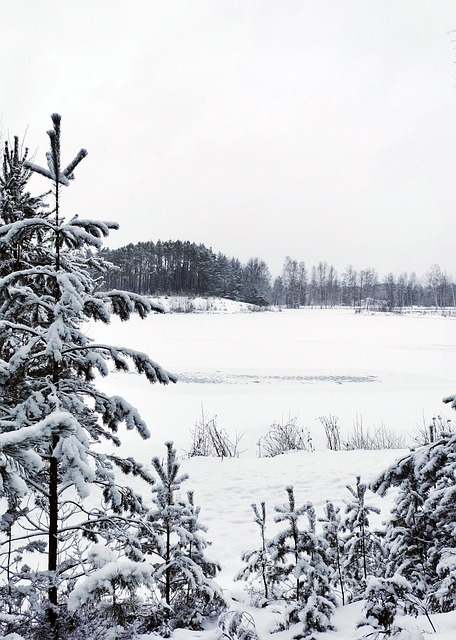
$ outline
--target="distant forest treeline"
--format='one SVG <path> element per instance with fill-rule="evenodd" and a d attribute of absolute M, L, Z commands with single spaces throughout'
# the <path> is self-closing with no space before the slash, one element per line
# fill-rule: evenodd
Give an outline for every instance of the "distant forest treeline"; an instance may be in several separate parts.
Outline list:
<path fill-rule="evenodd" d="M 433 265 L 425 275 L 419 278 L 415 273 L 388 274 L 381 279 L 373 267 L 357 271 L 350 264 L 340 275 L 332 265 L 322 261 L 308 269 L 304 262 L 286 256 L 281 274 L 273 282 L 267 265 L 261 258 L 252 258 L 244 265 L 237 259 L 216 252 L 202 244 L 172 240 L 132 244 L 113 250 L 103 249 L 103 257 L 118 267 L 106 274 L 106 286 L 110 288 L 126 289 L 143 295 L 167 295 L 180 294 L 200 296 L 219 296 L 264 306 L 272 304 L 295 308 L 302 306 L 328 307 L 342 305 L 357 307 L 370 306 L 385 310 L 416 306 L 426 306 L 439 308 L 455 306 L 455 283 L 438 265 Z"/>

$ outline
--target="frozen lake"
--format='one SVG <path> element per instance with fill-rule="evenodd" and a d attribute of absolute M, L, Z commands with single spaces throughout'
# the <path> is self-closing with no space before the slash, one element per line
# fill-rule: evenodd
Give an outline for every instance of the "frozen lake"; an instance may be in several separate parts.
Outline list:
<path fill-rule="evenodd" d="M 153 435 L 147 446 L 129 437 L 129 444 L 138 458 L 148 460 L 166 439 L 174 440 L 178 449 L 189 449 L 189 431 L 200 416 L 202 405 L 209 418 L 217 414 L 218 425 L 231 433 L 245 434 L 240 445 L 247 455 L 255 455 L 255 444 L 273 422 L 297 416 L 302 427 L 310 430 L 316 449 L 325 447 L 324 433 L 318 418 L 330 414 L 338 416 L 343 433 L 350 431 L 357 415 L 366 427 L 385 426 L 410 437 L 418 425 L 438 414 L 452 419 L 454 412 L 441 403 L 442 398 L 456 391 L 456 319 L 442 316 L 397 316 L 356 314 L 350 310 L 320 310 L 307 309 L 278 312 L 227 314 L 176 314 L 154 315 L 145 320 L 134 319 L 126 324 L 115 320 L 106 328 L 96 323 L 87 330 L 95 340 L 139 349 L 179 376 L 179 384 L 166 387 L 150 384 L 136 374 L 113 374 L 101 384 L 108 392 L 121 394 L 139 409 Z"/>

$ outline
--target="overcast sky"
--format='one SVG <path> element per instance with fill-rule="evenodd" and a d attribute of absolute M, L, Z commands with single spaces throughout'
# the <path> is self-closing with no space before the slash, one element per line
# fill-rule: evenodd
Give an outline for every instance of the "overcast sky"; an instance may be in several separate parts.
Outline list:
<path fill-rule="evenodd" d="M 71 159 L 79 148 L 86 147 L 90 154 L 77 169 L 75 182 L 65 191 L 63 205 L 67 215 L 119 221 L 121 227 L 106 244 L 111 247 L 148 240 L 180 239 L 200 242 L 244 262 L 254 255 L 264 259 L 277 276 L 287 254 L 310 265 L 324 259 L 341 271 L 350 263 L 356 268 L 375 267 L 382 276 L 389 270 L 425 273 L 434 262 L 456 275 L 456 34 L 456 0 L 83 0 L 23 0 L 2 2 L 0 48 L 2 53 L 0 118 L 3 136 L 24 135 L 39 164 L 43 164 L 51 112 L 62 113 L 63 163 Z M 38 178 L 37 189 L 46 187 L 44 179 Z"/>

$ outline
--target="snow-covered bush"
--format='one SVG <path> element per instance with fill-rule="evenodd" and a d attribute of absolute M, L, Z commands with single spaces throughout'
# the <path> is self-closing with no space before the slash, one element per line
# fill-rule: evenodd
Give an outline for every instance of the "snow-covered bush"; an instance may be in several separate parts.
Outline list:
<path fill-rule="evenodd" d="M 423 415 L 423 423 L 417 426 L 414 431 L 413 438 L 417 446 L 421 446 L 426 445 L 442 437 L 446 433 L 456 432 L 456 428 L 455 421 L 449 418 L 444 418 L 440 415 L 434 415 L 430 421 L 427 421 Z"/>
<path fill-rule="evenodd" d="M 287 421 L 275 422 L 271 425 L 266 435 L 260 438 L 258 445 L 258 457 L 274 457 L 292 451 L 298 451 L 303 450 L 308 451 L 312 451 L 313 447 L 310 432 L 299 426 L 298 417 L 289 417 Z"/>
<path fill-rule="evenodd" d="M 254 605 L 263 607 L 272 604 L 282 604 L 282 621 L 279 625 L 279 629 L 287 629 L 294 624 L 298 631 L 298 637 L 308 637 L 315 631 L 322 631 L 333 628 L 331 621 L 336 605 L 336 599 L 330 583 L 331 575 L 328 552 L 329 546 L 327 541 L 316 532 L 316 517 L 313 505 L 309 502 L 300 507 L 296 507 L 293 487 L 286 487 L 288 498 L 287 504 L 275 506 L 275 521 L 286 525 L 279 533 L 268 539 L 265 534 L 266 520 L 266 509 L 264 501 L 260 506 L 252 505 L 255 521 L 260 526 L 261 540 L 261 548 L 245 552 L 242 557 L 246 565 L 237 575 L 236 579 L 246 581 Z M 302 528 L 300 520 L 304 515 L 308 525 Z"/>
<path fill-rule="evenodd" d="M 326 438 L 326 445 L 329 450 L 337 451 L 341 449 L 341 444 L 340 425 L 337 416 L 331 415 L 326 416 L 320 416 L 319 420 L 323 427 L 325 432 Z"/>
<path fill-rule="evenodd" d="M 79 616 L 83 615 L 87 620 L 93 620 L 97 626 L 104 624 L 106 629 L 112 629 L 114 624 L 118 630 L 121 638 L 123 632 L 128 633 L 132 636 L 143 602 L 138 593 L 140 589 L 153 587 L 152 571 L 150 565 L 145 562 L 136 562 L 126 559 L 119 559 L 116 554 L 106 547 L 101 545 L 95 545 L 88 551 L 87 564 L 87 576 L 79 582 L 69 595 L 67 603 L 69 612 L 78 612 Z"/>
<path fill-rule="evenodd" d="M 211 457 L 230 458 L 239 457 L 240 453 L 239 446 L 242 436 L 236 433 L 234 436 L 230 436 L 225 429 L 219 427 L 217 421 L 217 416 L 209 418 L 202 407 L 200 418 L 195 423 L 194 428 L 190 430 L 191 440 L 190 448 L 187 454 L 189 458 L 198 456 Z"/>
<path fill-rule="evenodd" d="M 394 431 L 383 424 L 379 427 L 372 429 L 369 427 L 364 427 L 362 416 L 357 415 L 353 423 L 353 429 L 348 435 L 343 444 L 343 448 L 347 450 L 352 450 L 356 449 L 369 450 L 401 449 L 405 447 L 405 438 L 401 435 L 397 435 Z"/>
<path fill-rule="evenodd" d="M 324 517 L 320 517 L 319 520 L 322 524 L 322 536 L 328 545 L 327 552 L 328 565 L 331 571 L 330 582 L 331 586 L 335 589 L 339 588 L 340 597 L 343 606 L 345 603 L 345 580 L 343 564 L 344 564 L 344 545 L 342 521 L 340 513 L 340 508 L 335 506 L 331 501 L 327 500 L 324 507 Z"/>

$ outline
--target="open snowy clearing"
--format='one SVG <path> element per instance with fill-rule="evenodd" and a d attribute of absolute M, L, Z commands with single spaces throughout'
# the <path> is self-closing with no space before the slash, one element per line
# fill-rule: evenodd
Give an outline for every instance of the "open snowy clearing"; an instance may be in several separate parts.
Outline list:
<path fill-rule="evenodd" d="M 325 447 L 324 432 L 318 418 L 329 414 L 337 416 L 344 434 L 352 430 L 354 419 L 362 420 L 365 428 L 385 427 L 405 436 L 411 442 L 416 428 L 438 414 L 452 419 L 452 413 L 440 400 L 456 390 L 456 318 L 440 316 L 389 316 L 356 314 L 349 310 L 304 310 L 278 313 L 186 314 L 155 315 L 145 320 L 135 319 L 127 323 L 115 321 L 108 327 L 92 326 L 87 329 L 96 340 L 140 349 L 180 377 L 178 384 L 166 387 L 152 386 L 136 374 L 114 374 L 101 384 L 111 392 L 121 393 L 139 409 L 151 429 L 150 451 L 139 451 L 145 463 L 170 435 L 180 451 L 189 449 L 189 431 L 200 417 L 202 406 L 208 417 L 217 416 L 218 426 L 232 433 L 244 434 L 240 445 L 247 455 L 255 455 L 256 443 L 273 422 L 297 416 L 302 427 L 310 432 L 316 449 Z"/>
<path fill-rule="evenodd" d="M 190 430 L 201 413 L 201 404 L 209 416 L 217 414 L 219 426 L 244 434 L 240 448 L 245 450 L 238 459 L 195 458 L 182 460 L 182 470 L 191 476 L 183 488 L 195 490 L 195 500 L 201 507 L 201 520 L 208 526 L 208 538 L 213 543 L 209 553 L 223 565 L 218 580 L 233 608 L 252 612 L 260 639 L 265 640 L 278 622 L 271 613 L 249 607 L 242 583 L 233 580 L 242 565 L 241 552 L 259 545 L 258 526 L 253 522 L 251 504 L 265 501 L 270 518 L 269 533 L 274 533 L 273 507 L 286 501 L 285 486 L 294 485 L 297 503 L 313 502 L 319 517 L 326 498 L 340 505 L 349 495 L 345 485 L 354 485 L 357 474 L 367 483 L 403 452 L 399 451 L 327 451 L 319 415 L 338 415 L 343 429 L 350 430 L 357 413 L 367 427 L 384 424 L 411 440 L 416 427 L 436 414 L 453 419 L 453 413 L 441 403 L 442 397 L 456 391 L 456 319 L 440 317 L 380 316 L 357 315 L 346 310 L 305 310 L 268 313 L 212 315 L 172 314 L 124 323 L 115 322 L 109 327 L 92 326 L 87 330 L 96 340 L 139 348 L 181 377 L 178 384 L 167 387 L 151 386 L 135 374 L 111 376 L 101 384 L 112 393 L 120 393 L 137 406 L 151 429 L 151 439 L 143 443 L 136 435 L 124 434 L 125 452 L 148 464 L 153 455 L 165 455 L 164 441 L 173 439 L 180 455 L 190 448 Z M 273 421 L 289 415 L 298 415 L 301 426 L 311 430 L 315 451 L 294 453 L 271 458 L 256 458 L 256 443 Z M 361 613 L 360 602 L 337 610 L 334 622 L 337 631 L 318 634 L 320 640 L 355 640 L 366 632 L 355 628 Z M 434 635 L 425 617 L 403 621 L 408 629 L 418 629 L 440 640 L 453 640 L 456 636 L 456 613 L 432 616 L 438 634 Z M 219 632 L 212 626 L 204 632 L 177 630 L 172 636 L 177 640 L 216 639 Z M 382 515 L 371 521 L 375 526 L 388 516 L 393 496 L 384 499 L 369 494 L 369 502 L 382 509 Z M 290 630 L 273 635 L 279 640 L 290 639 L 294 633 Z"/>

